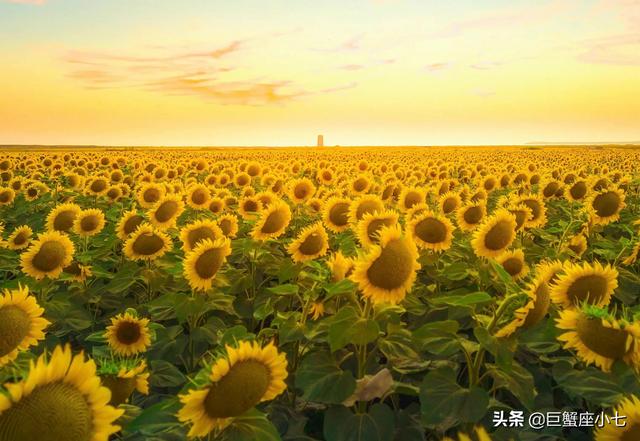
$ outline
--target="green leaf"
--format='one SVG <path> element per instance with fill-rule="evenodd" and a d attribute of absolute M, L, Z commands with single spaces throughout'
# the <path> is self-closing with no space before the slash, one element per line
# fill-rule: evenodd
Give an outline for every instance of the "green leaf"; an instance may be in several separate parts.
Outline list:
<path fill-rule="evenodd" d="M 445 430 L 456 425 L 460 422 L 477 422 L 483 417 L 489 404 L 489 395 L 485 390 L 478 387 L 464 388 L 456 383 L 456 370 L 443 366 L 428 373 L 421 384 L 420 397 L 423 423 L 430 427 L 436 427 L 440 430 Z"/>
<path fill-rule="evenodd" d="M 591 402 L 601 406 L 608 407 L 618 402 L 626 392 L 620 385 L 616 378 L 597 369 L 591 367 L 583 370 L 576 370 L 568 361 L 560 361 L 554 365 L 552 372 L 554 378 L 560 387 L 564 390 L 571 396 L 583 398 Z"/>
<path fill-rule="evenodd" d="M 162 360 L 152 360 L 150 363 L 151 371 L 151 375 L 149 380 L 152 386 L 159 387 L 177 387 L 181 386 L 186 382 L 186 378 L 178 368 L 169 362 Z"/>
<path fill-rule="evenodd" d="M 177 398 L 170 398 L 146 408 L 132 421 L 124 427 L 124 432 L 128 434 L 138 432 L 144 435 L 156 433 L 172 428 L 178 423 L 176 415 L 182 405 Z"/>
<path fill-rule="evenodd" d="M 283 296 L 290 295 L 294 295 L 298 293 L 299 289 L 298 285 L 290 284 L 284 284 L 269 288 L 266 290 L 274 294 Z"/>
<path fill-rule="evenodd" d="M 348 409 L 343 406 L 335 407 L 328 410 L 325 415 L 324 426 L 323 432 L 327 441 L 392 441 L 395 428 L 395 421 L 393 412 L 389 407 L 381 403 L 377 403 L 371 407 L 368 413 L 364 414 L 354 414 Z"/>
<path fill-rule="evenodd" d="M 485 365 L 489 374 L 494 380 L 494 386 L 498 388 L 504 388 L 515 396 L 525 406 L 527 410 L 534 410 L 534 401 L 537 394 L 532 374 L 518 363 L 514 362 L 508 372 L 501 369 L 496 365 L 488 363 Z"/>
<path fill-rule="evenodd" d="M 306 355 L 296 373 L 295 380 L 295 386 L 303 391 L 303 396 L 306 400 L 331 404 L 337 404 L 341 403 L 351 396 L 355 390 L 356 386 L 356 382 L 351 372 L 343 370 L 339 367 L 330 354 L 323 352 L 317 352 Z"/>
<path fill-rule="evenodd" d="M 485 292 L 477 292 L 458 296 L 441 296 L 430 298 L 430 302 L 436 305 L 465 306 L 473 306 L 491 303 L 495 301 L 495 300 L 492 296 Z"/>
<path fill-rule="evenodd" d="M 253 409 L 238 417 L 234 417 L 231 425 L 224 430 L 216 439 L 216 441 L 280 441 L 281 437 L 273 424 L 268 420 L 264 414 L 255 409 Z"/>

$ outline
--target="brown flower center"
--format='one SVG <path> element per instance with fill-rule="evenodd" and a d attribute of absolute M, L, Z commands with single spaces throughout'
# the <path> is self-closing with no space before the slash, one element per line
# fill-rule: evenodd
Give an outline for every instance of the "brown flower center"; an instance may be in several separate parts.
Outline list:
<path fill-rule="evenodd" d="M 109 403 L 113 406 L 118 406 L 126 402 L 135 389 L 136 383 L 136 377 L 126 378 L 120 378 L 114 375 L 108 375 L 103 377 L 102 378 L 102 385 L 108 388 L 111 392 L 111 399 Z"/>
<path fill-rule="evenodd" d="M 61 265 L 62 265 L 67 256 L 66 248 L 60 243 L 54 240 L 42 243 L 38 251 L 34 256 L 32 260 L 32 265 L 38 270 L 44 272 L 49 272 L 55 270 Z"/>
<path fill-rule="evenodd" d="M 53 226 L 54 230 L 59 231 L 64 231 L 64 232 L 68 231 L 72 228 L 74 221 L 76 217 L 76 212 L 72 210 L 65 210 L 58 213 L 55 217 L 53 221 Z"/>
<path fill-rule="evenodd" d="M 265 234 L 272 234 L 278 232 L 286 227 L 287 221 L 287 214 L 285 210 L 281 209 L 277 209 L 273 211 L 267 216 L 261 229 L 261 232 Z"/>
<path fill-rule="evenodd" d="M 321 251 L 325 243 L 323 238 L 318 232 L 313 232 L 308 234 L 299 246 L 298 251 L 303 254 L 309 256 L 317 254 Z"/>
<path fill-rule="evenodd" d="M 493 251 L 501 250 L 507 247 L 512 241 L 514 232 L 512 228 L 512 225 L 509 221 L 501 220 L 491 227 L 486 234 L 484 240 L 485 247 Z"/>
<path fill-rule="evenodd" d="M 585 301 L 591 304 L 599 304 L 604 298 L 607 292 L 608 287 L 606 278 L 599 275 L 594 274 L 580 277 L 573 281 L 567 290 L 567 296 L 572 304 L 577 304 Z"/>
<path fill-rule="evenodd" d="M 153 233 L 143 233 L 138 236 L 135 240 L 132 247 L 134 252 L 140 255 L 147 256 L 153 255 L 158 252 L 163 248 L 165 244 L 161 237 Z"/>
<path fill-rule="evenodd" d="M 463 218 L 467 224 L 474 225 L 478 223 L 482 220 L 483 216 L 483 211 L 481 207 L 477 206 L 471 206 L 464 211 Z"/>
<path fill-rule="evenodd" d="M 347 225 L 348 221 L 348 214 L 349 204 L 346 202 L 340 202 L 333 205 L 329 211 L 329 219 L 335 226 L 341 227 Z"/>
<path fill-rule="evenodd" d="M 615 329 L 603 326 L 601 318 L 591 318 L 584 314 L 581 314 L 577 320 L 576 330 L 582 342 L 586 347 L 600 355 L 612 359 L 619 359 L 625 356 L 631 348 L 632 337 L 628 332 L 623 329 Z"/>
<path fill-rule="evenodd" d="M 119 342 L 125 345 L 131 345 L 138 342 L 141 336 L 141 331 L 140 324 L 136 322 L 130 321 L 121 321 L 117 326 L 116 332 L 116 336 Z"/>
<path fill-rule="evenodd" d="M 29 333 L 31 326 L 31 322 L 27 313 L 17 306 L 13 305 L 8 305 L 0 308 L 0 357 L 7 355 L 15 349 Z"/>
<path fill-rule="evenodd" d="M 621 203 L 621 199 L 619 195 L 614 191 L 610 191 L 605 193 L 599 194 L 594 198 L 592 205 L 596 213 L 600 217 L 608 217 L 616 214 L 619 210 Z"/>
<path fill-rule="evenodd" d="M 194 249 L 198 243 L 206 239 L 210 239 L 213 241 L 218 238 L 214 230 L 206 226 L 202 226 L 197 228 L 190 230 L 188 234 L 187 239 L 190 249 Z"/>
<path fill-rule="evenodd" d="M 447 227 L 443 222 L 435 218 L 428 217 L 416 223 L 414 228 L 414 232 L 418 238 L 427 243 L 434 244 L 440 243 L 445 241 L 447 236 Z"/>
<path fill-rule="evenodd" d="M 399 288 L 403 286 L 411 276 L 413 270 L 414 264 L 413 256 L 403 239 L 395 239 L 389 242 L 382 249 L 379 257 L 374 260 L 367 271 L 367 277 L 371 284 L 379 288 L 387 290 L 391 290 Z"/>
<path fill-rule="evenodd" d="M 195 271 L 201 279 L 209 279 L 213 278 L 222 265 L 224 258 L 223 253 L 221 248 L 210 248 L 203 252 L 197 259 L 195 263 Z"/>

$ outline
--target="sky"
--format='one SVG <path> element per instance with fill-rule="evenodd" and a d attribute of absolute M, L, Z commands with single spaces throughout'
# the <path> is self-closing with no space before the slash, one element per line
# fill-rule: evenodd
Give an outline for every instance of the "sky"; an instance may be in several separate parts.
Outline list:
<path fill-rule="evenodd" d="M 640 0 L 322 0 L 0 0 L 0 144 L 33 144 L 266 146 L 312 145 L 321 133 L 327 145 L 485 145 L 536 142 L 611 142 L 640 141 Z"/>

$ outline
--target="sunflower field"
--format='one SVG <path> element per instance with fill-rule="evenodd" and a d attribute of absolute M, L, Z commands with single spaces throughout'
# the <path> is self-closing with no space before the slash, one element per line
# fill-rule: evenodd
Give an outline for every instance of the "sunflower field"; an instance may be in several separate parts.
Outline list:
<path fill-rule="evenodd" d="M 553 147 L 444 148 L 144 149 L 8 150 L 0 153 L 0 441 L 174 441 L 190 439 L 232 441 L 611 440 L 640 441 L 640 150 L 631 148 Z M 532 413 L 559 416 L 538 428 L 528 423 Z"/>

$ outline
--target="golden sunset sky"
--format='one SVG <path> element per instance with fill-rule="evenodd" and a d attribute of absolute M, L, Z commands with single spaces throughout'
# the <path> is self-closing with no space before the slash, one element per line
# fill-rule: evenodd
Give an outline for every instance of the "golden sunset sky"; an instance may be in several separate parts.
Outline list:
<path fill-rule="evenodd" d="M 196 145 L 310 145 L 321 132 L 327 144 L 362 145 L 515 144 L 536 141 L 640 141 L 640 0 L 325 0 L 321 2 L 301 0 L 0 0 L 0 144 Z"/>

